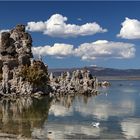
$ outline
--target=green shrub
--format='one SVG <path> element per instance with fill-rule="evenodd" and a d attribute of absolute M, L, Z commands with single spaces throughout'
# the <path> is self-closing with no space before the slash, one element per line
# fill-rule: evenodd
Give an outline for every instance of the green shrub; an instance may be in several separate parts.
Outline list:
<path fill-rule="evenodd" d="M 38 86 L 42 85 L 42 86 L 46 85 L 48 81 L 49 81 L 47 67 L 46 69 L 45 65 L 40 62 L 40 63 L 37 61 L 35 61 L 33 66 L 29 66 L 25 65 L 27 66 L 22 66 L 22 68 L 19 74 L 19 76 L 23 77 L 24 80 L 27 81 L 36 86 Z"/>

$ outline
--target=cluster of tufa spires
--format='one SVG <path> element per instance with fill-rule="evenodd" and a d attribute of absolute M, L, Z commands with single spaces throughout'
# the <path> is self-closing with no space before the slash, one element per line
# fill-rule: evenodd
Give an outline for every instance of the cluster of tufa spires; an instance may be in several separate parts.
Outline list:
<path fill-rule="evenodd" d="M 97 88 L 98 82 L 97 78 L 92 76 L 88 70 L 84 69 L 82 70 L 77 70 L 72 72 L 72 74 L 68 73 L 70 72 L 65 72 L 60 75 L 62 76 L 56 77 L 55 78 L 51 72 L 50 77 L 50 84 L 53 89 L 53 91 L 57 94 L 61 94 L 61 93 L 65 94 L 69 93 L 73 93 L 90 94 L 97 94 Z"/>

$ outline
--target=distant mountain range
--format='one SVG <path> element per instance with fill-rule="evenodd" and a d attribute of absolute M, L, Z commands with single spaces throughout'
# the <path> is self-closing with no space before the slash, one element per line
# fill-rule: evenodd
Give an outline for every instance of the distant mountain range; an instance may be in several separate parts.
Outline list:
<path fill-rule="evenodd" d="M 100 77 L 104 76 L 108 76 L 110 77 L 115 76 L 115 77 L 117 76 L 122 77 L 120 76 L 127 77 L 140 77 L 140 69 L 120 69 L 108 68 L 98 67 L 93 66 L 89 67 L 85 67 L 89 70 L 90 70 L 91 74 L 95 76 L 100 76 Z M 58 68 L 54 69 L 49 69 L 49 72 L 53 72 L 54 74 L 54 75 L 58 76 L 59 75 L 63 72 L 67 71 L 71 72 L 78 69 L 84 69 L 82 68 Z"/>

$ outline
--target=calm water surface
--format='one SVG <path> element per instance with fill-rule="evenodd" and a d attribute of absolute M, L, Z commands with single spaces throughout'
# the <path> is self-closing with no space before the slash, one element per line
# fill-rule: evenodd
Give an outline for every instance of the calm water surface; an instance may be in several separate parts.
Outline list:
<path fill-rule="evenodd" d="M 40 99 L 32 98 L 21 98 L 9 100 L 7 99 L 0 99 L 0 139 L 37 139 L 43 140 L 48 139 L 52 140 L 73 139 L 140 139 L 140 81 L 111 81 L 112 86 L 108 88 L 100 88 L 100 94 L 96 96 L 86 96 L 80 95 L 74 96 L 74 95 L 62 97 L 58 97 L 54 99 L 50 99 L 45 97 Z M 93 127 L 91 122 L 100 122 L 99 128 Z"/>

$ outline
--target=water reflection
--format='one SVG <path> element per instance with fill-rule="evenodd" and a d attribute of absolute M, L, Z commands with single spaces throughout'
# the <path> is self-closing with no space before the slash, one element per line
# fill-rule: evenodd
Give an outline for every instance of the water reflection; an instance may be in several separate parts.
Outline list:
<path fill-rule="evenodd" d="M 134 123 L 134 121 L 129 122 L 125 120 L 124 119 L 124 118 L 131 117 L 139 117 L 140 111 L 139 107 L 138 107 L 140 96 L 139 98 L 139 93 L 140 87 L 138 83 L 136 87 L 135 85 L 135 81 L 134 84 L 130 86 L 129 84 L 124 86 L 113 85 L 111 88 L 107 88 L 101 89 L 102 93 L 101 95 L 91 97 L 83 96 L 60 97 L 54 100 L 51 104 L 50 113 L 49 111 L 50 117 L 50 118 L 53 116 L 58 119 L 54 125 L 52 124 L 48 124 L 48 129 L 50 125 L 50 127 L 54 138 L 60 135 L 60 138 L 81 138 L 77 136 L 80 132 L 82 138 L 83 135 L 87 137 L 83 137 L 85 138 L 104 138 L 108 139 L 113 138 L 123 139 L 140 138 L 139 132 L 138 132 L 140 128 L 138 124 Z M 97 121 L 101 122 L 101 126 L 99 130 L 95 129 L 95 130 L 93 129 L 89 126 L 92 121 Z M 69 134 L 69 131 L 65 131 L 66 128 L 69 128 L 71 134 Z M 64 124 L 62 125 L 63 127 L 61 131 L 61 125 L 62 121 Z M 66 123 L 71 119 L 71 124 Z M 88 131 L 87 132 L 82 131 L 83 129 Z M 98 133 L 94 134 L 97 130 Z M 52 122 L 51 118 L 49 122 Z M 75 131 L 74 127 L 75 128 L 78 127 Z M 76 131 L 80 130 L 79 133 Z M 91 135 L 89 134 L 91 131 Z M 80 124 L 83 123 L 84 121 L 84 124 Z M 64 121 L 67 120 L 66 122 Z M 132 129 L 131 127 L 132 124 Z"/>
<path fill-rule="evenodd" d="M 78 112 L 85 117 L 88 116 L 92 116 L 97 118 L 100 120 L 106 120 L 111 116 L 125 116 L 134 114 L 135 110 L 135 101 L 128 97 L 122 96 L 121 99 L 117 100 L 116 101 L 105 98 L 102 98 L 94 96 L 90 97 L 86 96 L 72 96 L 68 95 L 70 96 L 65 96 L 57 98 L 55 98 L 51 104 L 50 111 L 49 109 L 49 114 L 56 116 L 70 116 L 76 112 Z"/>
<path fill-rule="evenodd" d="M 77 111 L 86 115 L 93 113 L 91 112 L 93 108 L 93 99 L 95 96 L 95 95 L 90 96 L 82 95 L 67 95 L 63 96 L 59 95 L 61 96 L 56 96 L 51 103 L 51 106 L 49 112 L 50 115 L 53 115 L 57 117 L 58 116 L 64 117 L 73 115 L 75 111 L 76 112 Z M 92 99 L 92 103 L 91 101 Z"/>
<path fill-rule="evenodd" d="M 117 105 L 114 100 L 110 101 L 106 99 L 107 100 L 103 99 L 103 100 L 99 98 L 98 99 L 94 99 L 93 98 L 89 99 L 89 100 L 85 106 L 82 102 L 77 102 L 77 105 L 75 107 L 76 111 L 80 112 L 81 114 L 85 116 L 90 115 L 92 115 L 96 117 L 101 120 L 106 120 L 111 116 L 126 116 L 130 114 L 133 114 L 135 109 L 135 102 L 132 100 L 125 98 L 120 99 L 122 100 L 117 101 L 118 103 Z"/>
<path fill-rule="evenodd" d="M 121 123 L 121 125 L 123 133 L 127 139 L 138 138 L 140 138 L 140 119 L 138 118 L 127 118 L 129 119 L 124 119 Z"/>
<path fill-rule="evenodd" d="M 48 112 L 50 105 L 49 106 L 50 102 L 49 99 L 44 98 L 44 99 L 39 100 L 37 99 L 33 99 L 29 97 L 25 98 L 24 96 L 24 98 L 10 99 L 1 99 L 0 104 L 0 132 L 4 135 L 0 135 L 0 139 L 1 137 L 5 137 L 8 134 L 14 134 L 14 138 L 19 137 L 25 137 L 30 138 L 32 129 L 36 127 L 42 127 L 42 126 L 44 122 L 48 117 Z"/>
<path fill-rule="evenodd" d="M 114 139 L 112 138 L 121 139 L 125 139 L 140 138 L 140 118 L 139 120 L 140 114 L 140 101 L 139 103 L 140 98 L 139 94 L 140 88 L 139 84 L 136 88 L 135 83 L 131 86 L 131 91 L 130 88 L 130 84 L 127 89 L 127 85 L 123 86 L 119 86 L 113 85 L 109 88 L 105 88 L 101 89 L 101 94 L 96 96 L 74 95 L 57 96 L 52 98 L 44 97 L 40 99 L 32 98 L 28 97 L 13 99 L 0 99 L 0 139 L 5 138 L 22 139 L 20 138 L 43 139 L 50 139 L 54 140 L 61 139 L 92 139 L 97 138 L 102 139 Z M 100 127 L 96 128 L 91 125 L 92 122 L 100 122 Z"/>
<path fill-rule="evenodd" d="M 54 140 L 60 139 L 64 140 L 62 139 L 83 139 L 92 138 L 96 138 L 100 136 L 100 132 L 102 131 L 102 128 L 94 128 L 90 125 L 85 124 L 81 124 L 65 123 L 49 123 L 47 124 L 45 129 L 49 131 L 47 132 L 51 132 L 51 134 L 48 134 L 48 137 Z"/>
<path fill-rule="evenodd" d="M 61 96 L 57 96 L 54 98 L 53 99 L 51 103 L 51 108 L 50 106 L 49 114 L 53 114 L 55 116 L 67 116 L 71 115 L 73 111 L 72 104 L 74 100 L 75 96 L 73 95 L 67 95 L 63 96 L 59 95 Z"/>

